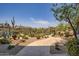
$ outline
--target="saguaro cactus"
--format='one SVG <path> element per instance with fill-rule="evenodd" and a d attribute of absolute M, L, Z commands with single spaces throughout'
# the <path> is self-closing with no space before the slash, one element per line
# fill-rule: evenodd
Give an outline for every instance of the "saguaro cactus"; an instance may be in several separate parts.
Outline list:
<path fill-rule="evenodd" d="M 12 20 L 11 21 L 13 29 L 15 26 L 15 21 L 14 16 Z"/>

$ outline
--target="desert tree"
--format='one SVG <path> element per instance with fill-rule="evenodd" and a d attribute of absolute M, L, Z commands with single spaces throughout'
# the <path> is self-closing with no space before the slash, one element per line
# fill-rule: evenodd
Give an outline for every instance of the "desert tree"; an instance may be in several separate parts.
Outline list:
<path fill-rule="evenodd" d="M 60 21 L 64 21 L 68 23 L 69 23 L 69 24 L 71 27 L 73 31 L 75 38 L 78 39 L 76 29 L 78 28 L 76 26 L 78 25 L 74 22 L 78 20 L 77 19 L 79 16 L 79 4 L 67 4 L 63 3 L 65 4 L 52 4 L 52 9 L 51 9 L 53 13 L 54 17 L 55 15 L 56 20 Z"/>

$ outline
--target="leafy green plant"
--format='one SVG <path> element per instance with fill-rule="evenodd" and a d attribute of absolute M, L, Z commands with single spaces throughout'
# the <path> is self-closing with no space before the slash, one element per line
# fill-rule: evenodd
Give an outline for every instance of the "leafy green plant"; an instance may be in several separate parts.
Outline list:
<path fill-rule="evenodd" d="M 55 32 L 54 34 L 53 32 L 52 37 L 55 36 Z"/>
<path fill-rule="evenodd" d="M 36 35 L 32 33 L 28 36 L 33 37 Z"/>
<path fill-rule="evenodd" d="M 9 50 L 15 47 L 14 45 L 9 45 L 8 48 Z"/>
<path fill-rule="evenodd" d="M 24 37 L 24 39 L 30 39 L 28 37 Z"/>
<path fill-rule="evenodd" d="M 65 37 L 69 37 L 69 32 L 65 32 Z"/>
<path fill-rule="evenodd" d="M 48 36 L 45 36 L 45 38 L 48 38 Z"/>
<path fill-rule="evenodd" d="M 78 14 L 79 10 L 79 5 L 77 4 L 53 4 L 53 6 L 51 10 L 52 10 L 54 17 L 55 15 L 56 20 L 60 21 L 64 21 L 68 23 L 70 26 L 73 32 L 74 36 L 76 39 L 77 40 L 78 40 L 77 36 L 76 32 L 77 34 L 76 29 L 79 33 L 78 29 L 78 26 L 79 24 L 75 23 L 79 21 L 77 19 L 79 16 L 79 12 Z M 60 6 L 59 7 L 59 5 L 60 5 Z M 75 15 L 75 16 L 74 17 L 74 15 Z"/>
<path fill-rule="evenodd" d="M 10 40 L 4 39 L 0 39 L 0 44 L 10 44 Z"/>
<path fill-rule="evenodd" d="M 76 46 L 78 45 L 76 40 L 75 39 L 71 39 L 73 40 L 68 41 L 66 45 L 68 54 L 72 56 L 78 56 L 79 54 L 79 47 Z"/>
<path fill-rule="evenodd" d="M 29 36 L 25 35 L 24 36 L 23 38 L 25 39 L 29 39 Z"/>

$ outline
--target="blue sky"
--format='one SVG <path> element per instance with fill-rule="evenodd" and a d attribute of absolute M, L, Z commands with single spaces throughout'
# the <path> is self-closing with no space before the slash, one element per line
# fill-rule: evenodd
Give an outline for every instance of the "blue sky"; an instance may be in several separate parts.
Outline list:
<path fill-rule="evenodd" d="M 11 20 L 14 15 L 16 24 L 17 25 L 29 26 L 34 27 L 46 27 L 51 26 L 55 26 L 60 22 L 56 21 L 56 20 L 52 13 L 51 8 L 52 8 L 52 4 L 36 4 L 30 3 L 32 4 L 0 4 L 0 22 L 3 23 L 7 22 L 11 23 Z"/>

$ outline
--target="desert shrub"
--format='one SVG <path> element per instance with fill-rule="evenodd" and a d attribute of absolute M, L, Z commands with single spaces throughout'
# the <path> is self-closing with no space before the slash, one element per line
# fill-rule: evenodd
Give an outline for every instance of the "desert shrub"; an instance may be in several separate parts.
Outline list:
<path fill-rule="evenodd" d="M 10 44 L 10 40 L 4 39 L 0 39 L 0 44 Z"/>
<path fill-rule="evenodd" d="M 26 41 L 27 40 L 23 39 L 19 42 L 21 43 Z"/>
<path fill-rule="evenodd" d="M 42 38 L 38 35 L 35 37 L 38 39 Z"/>
<path fill-rule="evenodd" d="M 27 39 L 28 39 L 30 38 L 26 35 L 22 38 Z"/>
<path fill-rule="evenodd" d="M 47 38 L 47 36 L 44 37 Z"/>
<path fill-rule="evenodd" d="M 43 33 L 38 33 L 36 34 L 42 37 L 46 35 Z"/>
<path fill-rule="evenodd" d="M 33 37 L 35 36 L 35 34 L 31 34 L 28 36 Z"/>
<path fill-rule="evenodd" d="M 77 42 L 79 42 L 75 40 L 77 39 L 71 39 L 73 40 L 69 40 L 66 45 L 68 54 L 72 56 L 78 56 L 79 54 L 79 47 L 77 47 Z"/>
<path fill-rule="evenodd" d="M 17 36 L 18 40 L 20 37 L 19 33 Z"/>
<path fill-rule="evenodd" d="M 57 35 L 56 34 L 55 30 L 53 33 L 53 36 Z"/>
<path fill-rule="evenodd" d="M 65 32 L 65 37 L 69 37 L 69 35 L 70 37 L 69 32 Z"/>
<path fill-rule="evenodd" d="M 24 39 L 28 39 L 28 37 L 24 37 Z"/>
<path fill-rule="evenodd" d="M 15 41 L 17 37 L 16 35 L 15 35 L 12 36 Z"/>
<path fill-rule="evenodd" d="M 48 38 L 50 36 L 46 35 L 45 34 L 45 38 Z"/>
<path fill-rule="evenodd" d="M 9 50 L 15 47 L 14 45 L 9 45 L 8 48 Z"/>
<path fill-rule="evenodd" d="M 52 37 L 56 35 L 54 34 L 52 34 Z"/>
<path fill-rule="evenodd" d="M 45 38 L 45 34 L 44 36 L 41 38 Z"/>

